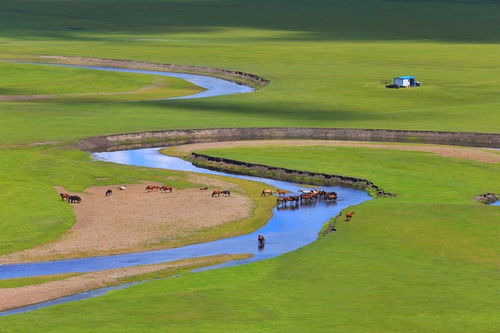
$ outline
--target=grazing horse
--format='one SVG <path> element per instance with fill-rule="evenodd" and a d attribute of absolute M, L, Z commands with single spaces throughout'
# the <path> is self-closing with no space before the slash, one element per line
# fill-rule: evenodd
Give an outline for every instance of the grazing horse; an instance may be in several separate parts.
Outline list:
<path fill-rule="evenodd" d="M 112 190 L 110 189 L 108 189 L 105 194 L 106 197 L 110 196 L 111 194 L 112 196 Z"/>
<path fill-rule="evenodd" d="M 74 195 L 70 195 L 67 200 L 68 200 L 69 203 L 79 203 L 81 202 L 81 198 L 78 196 Z"/>
<path fill-rule="evenodd" d="M 228 190 L 225 190 L 221 191 L 222 196 L 224 196 L 229 197 L 231 194 L 232 193 Z"/>
<path fill-rule="evenodd" d="M 350 221 L 355 213 L 356 212 L 349 212 L 345 214 L 345 220 L 343 221 Z"/>
<path fill-rule="evenodd" d="M 147 185 L 145 189 L 146 192 L 152 192 L 154 190 L 154 186 L 150 185 Z"/>
<path fill-rule="evenodd" d="M 214 190 L 212 193 L 212 197 L 220 197 L 221 193 L 221 191 L 219 190 Z"/>
<path fill-rule="evenodd" d="M 172 193 L 173 192 L 173 188 L 170 186 L 161 186 L 160 190 L 162 191 L 160 192 L 168 192 Z"/>
<path fill-rule="evenodd" d="M 65 193 L 59 193 L 62 200 L 62 201 L 67 200 L 68 200 L 69 196 L 69 194 Z"/>
<path fill-rule="evenodd" d="M 265 189 L 261 192 L 261 196 L 271 196 L 273 193 L 273 191 L 269 189 Z"/>
<path fill-rule="evenodd" d="M 126 186 L 124 185 L 123 185 L 119 187 L 119 190 L 123 191 L 126 190 Z"/>
<path fill-rule="evenodd" d="M 279 196 L 284 196 L 286 193 L 286 191 L 278 189 L 275 191 L 277 192 Z"/>
<path fill-rule="evenodd" d="M 264 248 L 265 244 L 265 240 L 264 236 L 263 236 L 259 234 L 258 237 L 258 248 L 260 249 Z"/>

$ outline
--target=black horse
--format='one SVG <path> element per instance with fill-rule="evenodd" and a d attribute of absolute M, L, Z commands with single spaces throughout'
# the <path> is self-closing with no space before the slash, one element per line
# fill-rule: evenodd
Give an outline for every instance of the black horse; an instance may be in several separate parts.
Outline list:
<path fill-rule="evenodd" d="M 81 201 L 81 197 L 74 195 L 70 195 L 67 199 L 68 202 L 71 203 L 80 203 Z"/>
<path fill-rule="evenodd" d="M 263 249 L 265 245 L 265 240 L 264 236 L 260 235 L 258 235 L 258 247 L 259 249 Z"/>
<path fill-rule="evenodd" d="M 112 195 L 112 190 L 110 189 L 108 189 L 105 194 L 106 197 Z"/>

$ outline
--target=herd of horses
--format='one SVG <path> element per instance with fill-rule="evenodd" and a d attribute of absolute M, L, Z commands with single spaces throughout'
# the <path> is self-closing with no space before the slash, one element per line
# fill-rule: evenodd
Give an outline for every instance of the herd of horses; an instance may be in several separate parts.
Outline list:
<path fill-rule="evenodd" d="M 214 190 L 212 193 L 212 197 L 229 197 L 231 194 L 232 193 L 228 190 Z"/>
<path fill-rule="evenodd" d="M 276 200 L 277 207 L 282 207 L 287 206 L 287 204 L 298 206 L 299 204 L 311 202 L 318 199 L 321 199 L 329 201 L 336 201 L 338 197 L 336 192 L 329 192 L 317 190 L 316 189 L 310 190 L 298 190 L 301 192 L 300 195 L 292 195 L 287 196 L 286 191 L 278 189 L 274 191 L 270 189 L 265 189 L 261 192 L 261 196 L 272 196 L 275 192 L 278 196 Z"/>

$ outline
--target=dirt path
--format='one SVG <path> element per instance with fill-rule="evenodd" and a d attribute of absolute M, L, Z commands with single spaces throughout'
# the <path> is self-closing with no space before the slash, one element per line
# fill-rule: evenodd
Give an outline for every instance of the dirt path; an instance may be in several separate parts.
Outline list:
<path fill-rule="evenodd" d="M 242 141 L 219 142 L 192 144 L 173 147 L 169 149 L 185 154 L 193 151 L 218 148 L 228 148 L 246 146 L 280 145 L 291 146 L 313 146 L 317 145 L 345 147 L 364 147 L 382 149 L 390 149 L 433 153 L 440 156 L 473 160 L 488 163 L 500 163 L 500 154 L 486 149 L 480 148 L 459 147 L 431 145 L 393 144 L 389 143 L 387 144 L 351 141 L 314 140 L 248 140 Z"/>
<path fill-rule="evenodd" d="M 54 281 L 47 282 L 42 284 L 12 288 L 0 288 L 0 311 L 3 311 L 47 301 L 74 294 L 113 285 L 127 283 L 126 278 L 139 277 L 135 280 L 141 280 L 141 275 L 150 273 L 161 272 L 160 276 L 165 277 L 176 273 L 181 270 L 218 264 L 226 261 L 250 257 L 247 255 L 221 255 L 223 256 L 207 257 L 183 260 L 169 263 L 152 265 L 138 266 L 128 268 L 116 269 L 87 273 L 76 276 Z"/>
<path fill-rule="evenodd" d="M 26 262 L 130 252 L 170 247 L 169 245 L 178 245 L 178 241 L 207 228 L 214 227 L 224 223 L 240 220 L 250 216 L 253 202 L 248 197 L 235 193 L 235 185 L 214 179 L 213 184 L 224 189 L 233 189 L 230 197 L 212 198 L 210 190 L 189 189 L 176 190 L 172 193 L 145 192 L 145 185 L 150 183 L 128 185 L 125 191 L 118 190 L 117 186 L 101 187 L 91 187 L 82 194 L 78 193 L 82 200 L 81 204 L 72 204 L 76 215 L 76 224 L 58 240 L 34 248 L 0 257 L 0 264 Z M 114 191 L 110 197 L 105 197 L 105 192 L 109 187 Z M 57 192 L 68 192 L 61 188 L 57 188 Z M 69 204 L 61 201 L 55 204 Z"/>

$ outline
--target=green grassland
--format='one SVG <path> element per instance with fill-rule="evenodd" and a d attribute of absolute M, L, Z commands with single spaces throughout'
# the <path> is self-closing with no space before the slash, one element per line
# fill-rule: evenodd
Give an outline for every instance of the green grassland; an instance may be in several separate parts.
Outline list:
<path fill-rule="evenodd" d="M 187 95 L 203 91 L 203 89 L 183 80 L 174 78 L 153 76 L 144 74 L 136 74 L 102 71 L 87 69 L 53 66 L 45 66 L 34 64 L 0 63 L 0 72 L 2 76 L 0 83 L 0 95 L 11 96 L 18 96 L 45 95 L 44 101 L 57 102 L 94 102 L 138 100 L 148 100 Z"/>
<path fill-rule="evenodd" d="M 486 206 L 471 200 L 471 194 L 487 191 L 498 191 L 499 165 L 442 157 L 426 153 L 364 148 L 286 147 L 234 148 L 207 152 L 227 157 L 284 167 L 365 177 L 399 194 L 396 198 L 375 199 L 353 208 L 356 214 L 351 223 L 340 222 L 337 231 L 308 246 L 275 259 L 255 264 L 151 282 L 106 296 L 1 319 L 5 325 L 14 331 L 28 329 L 34 322 L 40 330 L 59 331 L 71 324 L 73 331 L 98 330 L 152 331 L 156 330 L 210 332 L 300 331 L 315 332 L 494 332 L 498 330 L 498 306 L 497 302 L 499 250 L 497 239 L 500 216 L 499 208 Z"/>
<path fill-rule="evenodd" d="M 193 0 L 180 2 L 171 0 L 127 1 L 17 1 L 2 1 L 0 58 L 12 59 L 47 54 L 112 58 L 219 67 L 255 73 L 271 80 L 271 84 L 257 93 L 210 99 L 97 105 L 57 103 L 32 104 L 4 103 L 0 109 L 0 144 L 12 141 L 23 142 L 154 129 L 228 126 L 309 126 L 498 132 L 500 100 L 498 92 L 500 60 L 496 55 L 500 53 L 500 5 L 492 1 L 429 1 L 359 0 L 346 2 L 338 0 L 294 1 Z M 404 74 L 413 74 L 424 84 L 420 89 L 385 90 L 383 82 Z M 29 121 L 36 111 L 37 121 Z"/>
<path fill-rule="evenodd" d="M 351 0 L 180 0 L 3 0 L 0 11 L 0 60 L 31 60 L 38 55 L 60 55 L 122 59 L 225 68 L 253 73 L 271 80 L 270 84 L 254 93 L 195 100 L 127 102 L 172 96 L 194 90 L 193 86 L 177 80 L 138 75 L 0 62 L 0 94 L 92 94 L 87 98 L 60 98 L 36 102 L 0 102 L 0 255 L 51 241 L 72 226 L 74 219 L 70 206 L 60 201 L 53 186 L 59 185 L 76 192 L 89 186 L 126 183 L 147 180 L 166 182 L 180 188 L 191 185 L 182 173 L 123 166 L 91 161 L 88 154 L 59 146 L 56 141 L 73 142 L 85 136 L 175 128 L 273 126 L 371 128 L 493 132 L 500 131 L 500 3 L 490 0 Z M 498 308 L 494 296 L 498 289 L 498 248 L 495 241 L 500 217 L 497 207 L 487 207 L 471 201 L 472 194 L 498 190 L 498 165 L 442 158 L 421 153 L 348 148 L 265 148 L 258 150 L 242 149 L 214 152 L 260 163 L 367 178 L 399 197 L 371 201 L 357 207 L 353 223 L 340 225 L 338 233 L 288 255 L 261 263 L 148 283 L 103 297 L 0 319 L 0 331 L 60 330 L 131 331 L 301 331 L 382 332 L 392 331 L 479 332 L 498 331 Z M 399 75 L 415 75 L 424 86 L 414 89 L 385 90 L 384 83 Z M 254 217 L 244 223 L 248 231 L 265 221 L 267 203 L 257 202 Z M 156 83 L 160 90 L 127 95 L 121 93 Z M 237 228 L 229 226 L 212 237 L 234 234 Z M 103 92 L 117 93 L 106 97 L 93 95 Z"/>

